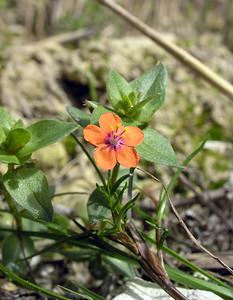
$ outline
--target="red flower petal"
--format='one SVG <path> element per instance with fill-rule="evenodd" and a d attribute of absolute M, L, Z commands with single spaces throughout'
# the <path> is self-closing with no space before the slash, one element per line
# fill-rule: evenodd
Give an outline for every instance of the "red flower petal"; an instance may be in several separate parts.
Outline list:
<path fill-rule="evenodd" d="M 140 158 L 139 154 L 136 151 L 133 147 L 123 146 L 118 150 L 116 152 L 116 157 L 118 162 L 123 166 L 127 168 L 134 167 L 135 167 L 138 165 Z"/>
<path fill-rule="evenodd" d="M 136 146 L 142 143 L 142 142 L 144 138 L 144 134 L 140 128 L 131 126 L 127 126 L 129 127 L 125 127 L 124 140 L 125 145 L 128 146 Z"/>
<path fill-rule="evenodd" d="M 113 169 L 116 164 L 116 154 L 114 150 L 109 147 L 105 145 L 100 145 L 102 146 L 97 147 L 94 152 L 94 158 L 97 165 L 98 166 L 104 170 L 108 170 Z"/>
<path fill-rule="evenodd" d="M 119 128 L 122 127 L 122 122 L 121 118 L 113 113 L 109 112 L 101 115 L 99 121 L 100 128 L 106 131 L 107 132 L 111 132 L 109 131 L 116 130 L 119 126 Z"/>
<path fill-rule="evenodd" d="M 95 125 L 89 125 L 84 128 L 84 139 L 88 142 L 96 146 L 100 145 L 105 143 L 106 133 L 99 127 Z"/>

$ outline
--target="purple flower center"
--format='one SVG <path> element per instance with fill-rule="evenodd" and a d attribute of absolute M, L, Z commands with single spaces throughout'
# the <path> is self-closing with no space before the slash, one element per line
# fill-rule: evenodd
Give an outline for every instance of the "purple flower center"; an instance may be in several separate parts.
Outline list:
<path fill-rule="evenodd" d="M 124 136 L 123 138 L 124 131 L 123 131 L 119 133 L 117 132 L 118 130 L 114 131 L 111 131 L 111 132 L 107 134 L 105 142 L 108 146 L 114 150 L 116 150 L 122 147 L 123 144 L 124 146 Z"/>

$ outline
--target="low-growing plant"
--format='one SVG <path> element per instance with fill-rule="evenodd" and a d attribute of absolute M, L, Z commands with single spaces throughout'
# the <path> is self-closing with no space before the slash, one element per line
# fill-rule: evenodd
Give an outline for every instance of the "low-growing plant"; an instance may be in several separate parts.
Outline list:
<path fill-rule="evenodd" d="M 161 106 L 165 100 L 167 76 L 166 68 L 160 63 L 150 71 L 132 82 L 128 82 L 115 71 L 110 71 L 107 82 L 107 97 L 110 103 L 106 106 L 92 101 L 86 102 L 93 112 L 87 113 L 73 106 L 66 109 L 73 120 L 68 121 L 52 120 L 43 120 L 26 127 L 22 120 L 14 120 L 4 108 L 0 108 L 0 162 L 7 165 L 7 170 L 1 174 L 0 181 L 1 194 L 8 208 L 1 209 L 1 214 L 11 214 L 13 225 L 0 228 L 4 240 L 2 244 L 2 262 L 0 270 L 13 281 L 29 289 L 33 289 L 54 299 L 70 299 L 60 294 L 50 291 L 23 278 L 30 274 L 30 258 L 51 251 L 56 252 L 75 261 L 89 261 L 90 272 L 97 278 L 105 278 L 109 268 L 127 277 L 137 276 L 136 269 L 141 268 L 148 278 L 157 283 L 175 299 L 187 299 L 175 287 L 171 280 L 184 286 L 212 291 L 225 299 L 233 299 L 232 289 L 225 283 L 164 245 L 170 228 L 164 228 L 163 221 L 169 197 L 180 174 L 193 157 L 204 147 L 204 141 L 181 163 L 177 160 L 176 155 L 169 141 L 155 129 L 150 128 L 150 122 L 154 114 Z M 54 212 L 52 202 L 55 192 L 49 185 L 44 173 L 32 159 L 32 154 L 36 151 L 71 134 L 90 162 L 100 179 L 89 196 L 87 204 L 88 220 L 83 219 L 81 224 L 76 217 L 72 219 L 78 230 L 74 230 L 69 219 Z M 160 164 L 173 168 L 174 174 L 166 188 L 161 182 L 161 192 L 154 218 L 141 210 L 138 204 L 140 193 L 136 190 L 134 180 L 135 170 L 144 174 L 160 182 L 156 177 L 138 166 L 140 160 L 153 164 Z M 192 270 L 204 274 L 207 280 L 199 279 L 164 264 L 163 253 L 171 256 Z M 81 295 L 88 299 L 104 299 L 77 283 L 72 283 L 72 288 L 61 287 L 64 291 Z M 154 233 L 154 238 L 135 226 L 131 212 L 146 221 Z M 39 239 L 46 239 L 54 241 L 50 245 L 39 251 L 35 243 Z M 35 230 L 27 230 L 26 222 L 38 225 Z M 89 143 L 93 149 L 93 154 L 89 149 Z M 79 197 L 74 193 L 73 197 Z"/>

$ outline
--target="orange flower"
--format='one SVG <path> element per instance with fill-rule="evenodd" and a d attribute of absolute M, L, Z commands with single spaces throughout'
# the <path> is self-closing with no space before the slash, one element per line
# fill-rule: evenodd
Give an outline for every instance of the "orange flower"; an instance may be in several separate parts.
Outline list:
<path fill-rule="evenodd" d="M 99 127 L 95 125 L 89 125 L 84 128 L 84 139 L 88 142 L 92 144 L 96 147 L 94 154 L 95 161 L 98 166 L 105 170 L 113 169 L 117 162 L 126 168 L 135 167 L 139 164 L 140 156 L 133 147 L 142 143 L 144 136 L 143 132 L 137 127 L 129 126 L 123 127 L 121 118 L 113 113 L 109 112 L 100 116 L 99 123 Z"/>

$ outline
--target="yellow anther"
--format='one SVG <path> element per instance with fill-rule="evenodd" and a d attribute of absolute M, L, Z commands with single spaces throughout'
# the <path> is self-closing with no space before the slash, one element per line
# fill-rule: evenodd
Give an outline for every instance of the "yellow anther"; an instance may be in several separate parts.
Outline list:
<path fill-rule="evenodd" d="M 114 131 L 114 127 L 112 126 L 110 126 L 110 128 L 113 132 Z"/>
<path fill-rule="evenodd" d="M 124 134 L 123 133 L 122 138 L 126 138 L 126 135 Z"/>
<path fill-rule="evenodd" d="M 120 124 L 118 122 L 116 125 L 117 130 L 120 126 Z"/>

